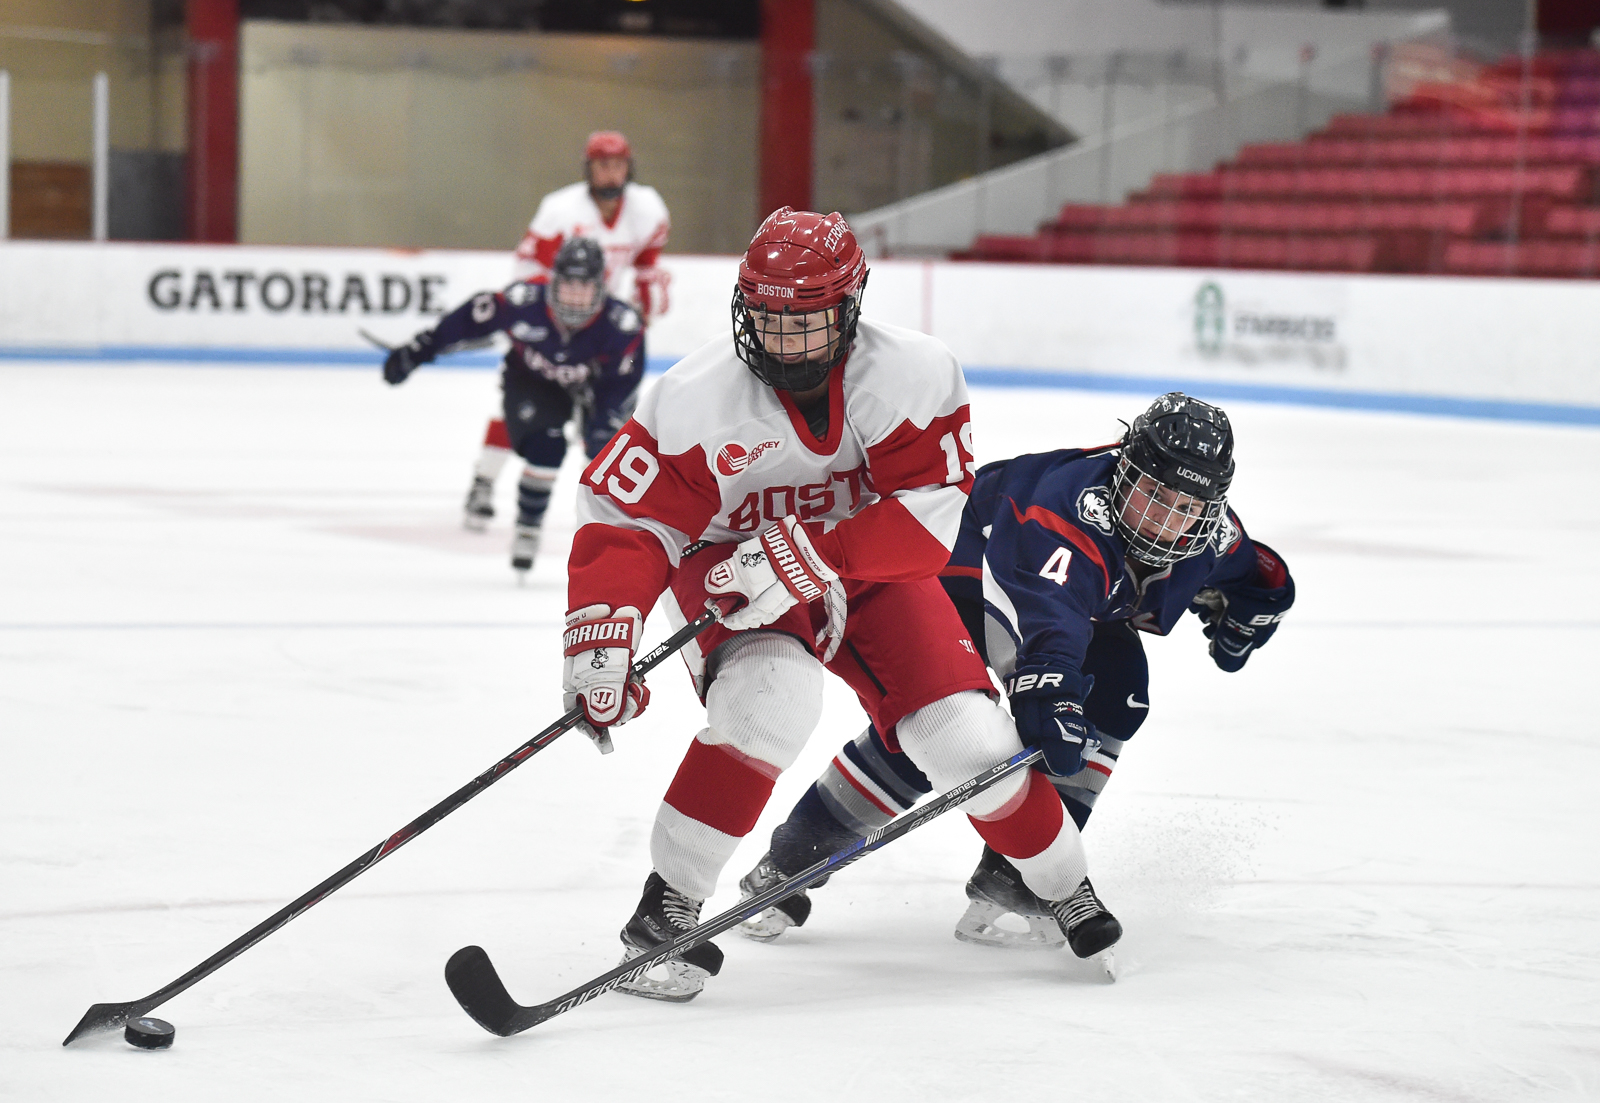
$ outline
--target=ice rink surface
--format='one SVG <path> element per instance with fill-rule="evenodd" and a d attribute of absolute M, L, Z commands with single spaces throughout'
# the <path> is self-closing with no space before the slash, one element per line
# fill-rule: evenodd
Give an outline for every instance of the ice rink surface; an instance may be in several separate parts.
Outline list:
<path fill-rule="evenodd" d="M 951 938 L 979 841 L 953 814 L 864 860 L 817 893 L 811 923 L 768 947 L 725 934 L 726 967 L 697 1002 L 675 1007 L 610 994 L 515 1039 L 491 1038 L 460 1012 L 441 979 L 450 952 L 481 942 L 523 1003 L 547 999 L 610 967 L 647 868 L 653 811 L 702 715 L 676 660 L 652 677 L 653 705 L 606 759 L 573 733 L 369 873 L 155 1013 L 177 1024 L 175 1048 L 150 1054 L 105 1034 L 63 1050 L 59 1042 L 92 1002 L 132 1000 L 162 986 L 476 775 L 560 714 L 558 641 L 575 469 L 569 462 L 539 565 L 519 590 L 506 561 L 511 471 L 490 534 L 463 533 L 457 512 L 495 386 L 489 373 L 427 370 L 393 391 L 373 371 L 14 364 L 0 366 L 0 1092 L 5 1101 L 935 1099 L 1478 1101 L 1593 1099 L 1600 1091 L 1600 727 L 1593 708 L 1600 600 L 1593 581 L 1600 433 L 1589 430 L 1230 404 L 1239 440 L 1234 503 L 1249 530 L 1282 551 L 1297 576 L 1300 601 L 1270 646 L 1233 677 L 1214 669 L 1192 617 L 1167 640 L 1150 639 L 1152 712 L 1086 832 L 1096 887 L 1127 927 L 1114 986 L 1063 953 L 1000 953 Z M 980 459 L 1111 439 L 1147 396 L 983 389 L 972 395 Z M 832 682 L 822 725 L 728 869 L 707 914 L 730 905 L 772 827 L 864 717 L 843 686 Z"/>

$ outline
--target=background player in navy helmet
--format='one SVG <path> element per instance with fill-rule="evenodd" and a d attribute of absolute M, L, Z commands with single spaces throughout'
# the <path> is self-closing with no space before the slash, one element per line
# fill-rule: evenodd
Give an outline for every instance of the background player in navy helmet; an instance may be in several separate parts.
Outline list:
<path fill-rule="evenodd" d="M 980 469 L 942 582 L 986 661 L 1004 683 L 1022 741 L 1043 747 L 1051 780 L 1073 819 L 1083 828 L 1125 745 L 1149 715 L 1148 667 L 1139 632 L 1167 635 L 1187 609 L 1202 618 L 1212 660 L 1224 671 L 1235 672 L 1269 639 L 1294 600 L 1294 584 L 1280 556 L 1248 535 L 1225 499 L 1234 471 L 1232 430 L 1224 411 L 1174 391 L 1156 400 L 1113 447 L 1024 455 Z M 921 773 L 871 727 L 843 749 L 772 835 L 771 849 L 740 883 L 747 897 L 885 823 L 931 791 Z M 957 925 L 956 937 L 992 946 L 1061 946 L 1061 929 L 1004 857 L 987 848 L 966 889 L 970 906 Z M 811 905 L 802 893 L 746 922 L 744 933 L 763 942 L 804 921 Z M 1009 912 L 1027 921 L 1025 932 L 997 922 Z"/>
<path fill-rule="evenodd" d="M 440 320 L 436 326 L 391 351 L 384 365 L 384 379 L 398 385 L 417 367 L 454 346 L 505 331 L 512 341 L 502 369 L 503 412 L 511 446 L 526 464 L 519 483 L 518 514 L 511 556 L 513 568 L 522 573 L 530 569 L 538 553 L 542 523 L 567 445 L 564 426 L 576 413 L 580 418 L 587 457 L 593 459 L 632 413 L 644 365 L 643 322 L 632 305 L 606 295 L 604 255 L 596 242 L 580 237 L 565 242 L 554 259 L 548 277 L 513 284 L 502 292 L 482 292 Z"/>

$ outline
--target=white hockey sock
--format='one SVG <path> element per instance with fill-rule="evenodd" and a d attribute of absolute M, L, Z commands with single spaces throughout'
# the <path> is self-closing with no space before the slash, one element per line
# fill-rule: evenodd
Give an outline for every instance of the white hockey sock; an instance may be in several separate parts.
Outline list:
<path fill-rule="evenodd" d="M 474 467 L 474 475 L 494 483 L 514 453 L 509 449 L 495 445 L 484 444 Z"/>

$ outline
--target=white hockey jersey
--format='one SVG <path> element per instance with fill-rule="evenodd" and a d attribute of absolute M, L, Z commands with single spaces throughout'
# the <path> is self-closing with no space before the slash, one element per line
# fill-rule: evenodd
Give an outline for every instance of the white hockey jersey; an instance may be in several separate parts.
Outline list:
<path fill-rule="evenodd" d="M 665 271 L 658 267 L 658 259 L 668 237 L 671 223 L 666 205 L 655 188 L 631 182 L 625 185 L 616 218 L 606 224 L 584 181 L 558 189 L 544 197 L 514 255 L 514 278 L 524 280 L 546 275 L 562 243 L 578 235 L 596 240 L 604 250 L 609 294 L 637 305 L 647 317 L 666 311 Z"/>
<path fill-rule="evenodd" d="M 972 456 L 968 397 L 960 365 L 941 341 L 917 332 L 863 319 L 848 359 L 830 375 L 827 439 L 816 439 L 789 394 L 764 385 L 739 361 L 730 335 L 709 343 L 680 361 L 643 395 L 634 416 L 584 472 L 579 491 L 578 522 L 569 565 L 569 607 L 599 603 L 649 610 L 665 588 L 685 546 L 697 540 L 738 542 L 791 513 L 803 522 L 816 548 L 845 579 L 891 581 L 933 577 L 947 563 L 975 468 Z"/>

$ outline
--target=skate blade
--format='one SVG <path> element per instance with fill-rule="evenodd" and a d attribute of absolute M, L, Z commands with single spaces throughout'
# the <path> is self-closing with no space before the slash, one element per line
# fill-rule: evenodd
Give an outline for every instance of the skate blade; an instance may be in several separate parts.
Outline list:
<path fill-rule="evenodd" d="M 1115 983 L 1118 977 L 1118 966 L 1114 950 L 1107 949 L 1094 956 L 1094 961 L 1100 966 L 1107 983 Z"/>
<path fill-rule="evenodd" d="M 775 907 L 770 907 L 740 924 L 739 930 L 742 935 L 755 941 L 765 943 L 772 942 L 794 925 L 790 917 Z"/>
<path fill-rule="evenodd" d="M 636 979 L 619 985 L 613 991 L 644 998 L 668 1002 L 687 1002 L 699 995 L 711 974 L 704 969 L 674 960 L 667 960 Z M 641 951 L 627 950 L 621 963 L 631 961 Z"/>
<path fill-rule="evenodd" d="M 477 533 L 482 533 L 487 531 L 489 524 L 489 518 L 469 515 L 463 519 L 463 528 L 469 531 Z"/>
<path fill-rule="evenodd" d="M 1066 945 L 1066 940 L 1053 918 L 1018 914 L 989 901 L 972 900 L 953 932 L 958 940 L 993 948 L 1023 950 L 1058 950 Z M 1000 925 L 1000 919 L 1011 915 L 1014 921 L 1026 922 L 1027 930 L 1017 930 L 1012 927 Z"/>

